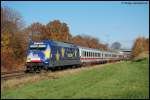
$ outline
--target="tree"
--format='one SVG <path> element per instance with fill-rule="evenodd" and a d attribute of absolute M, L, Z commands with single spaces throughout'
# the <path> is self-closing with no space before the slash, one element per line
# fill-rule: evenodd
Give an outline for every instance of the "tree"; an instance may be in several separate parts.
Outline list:
<path fill-rule="evenodd" d="M 101 43 L 100 42 L 97 38 L 86 35 L 78 35 L 72 38 L 72 43 L 73 43 L 80 46 L 92 48 L 104 50 L 108 50 L 108 47 L 105 45 Z"/>
<path fill-rule="evenodd" d="M 46 30 L 45 25 L 40 24 L 42 23 L 37 22 L 32 24 L 27 28 L 26 28 L 25 32 L 26 30 L 26 34 L 31 35 L 32 40 L 34 41 L 38 41 L 46 39 L 45 36 L 46 38 L 45 34 L 46 36 Z"/>
<path fill-rule="evenodd" d="M 69 28 L 66 23 L 62 23 L 58 20 L 53 20 L 55 21 L 49 22 L 46 26 L 46 32 L 48 35 L 49 39 L 61 41 L 70 41 L 71 37 L 72 37 L 69 31 Z"/>
<path fill-rule="evenodd" d="M 21 16 L 20 13 L 15 10 L 11 8 L 5 7 L 1 7 L 1 45 L 2 43 L 1 50 L 1 63 L 2 61 L 1 65 L 5 67 L 9 68 L 10 71 L 13 65 L 14 68 L 14 64 L 16 64 L 19 60 L 23 60 L 21 59 L 16 58 L 19 57 L 23 55 L 22 49 L 23 47 L 20 40 L 22 40 L 23 34 L 20 34 L 23 27 L 23 21 Z"/>
<path fill-rule="evenodd" d="M 140 54 L 144 52 L 149 51 L 149 38 L 145 39 L 147 38 L 141 37 L 137 37 L 139 38 L 136 38 L 135 42 L 132 48 L 132 56 L 133 58 L 138 56 Z"/>
<path fill-rule="evenodd" d="M 121 44 L 118 42 L 114 42 L 113 44 L 112 42 L 111 48 L 115 50 L 119 50 L 121 48 Z"/>

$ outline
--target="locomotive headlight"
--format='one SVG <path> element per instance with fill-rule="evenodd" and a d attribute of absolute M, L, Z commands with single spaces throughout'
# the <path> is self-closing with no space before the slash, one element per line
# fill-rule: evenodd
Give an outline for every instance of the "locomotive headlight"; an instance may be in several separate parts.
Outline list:
<path fill-rule="evenodd" d="M 28 57 L 26 62 L 30 62 L 31 60 L 32 59 Z"/>

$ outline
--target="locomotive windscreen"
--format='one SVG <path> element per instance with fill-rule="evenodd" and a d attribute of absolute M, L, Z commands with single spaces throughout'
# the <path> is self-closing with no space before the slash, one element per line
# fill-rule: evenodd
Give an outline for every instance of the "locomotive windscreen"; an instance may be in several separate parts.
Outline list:
<path fill-rule="evenodd" d="M 46 45 L 42 44 L 32 44 L 34 45 L 30 45 L 30 50 L 45 50 L 46 49 Z"/>

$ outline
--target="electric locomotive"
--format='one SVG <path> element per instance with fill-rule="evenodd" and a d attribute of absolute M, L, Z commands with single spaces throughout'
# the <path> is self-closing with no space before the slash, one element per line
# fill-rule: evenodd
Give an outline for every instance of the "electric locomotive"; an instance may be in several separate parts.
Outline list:
<path fill-rule="evenodd" d="M 77 46 L 73 44 L 60 42 L 51 40 L 45 40 L 47 41 L 35 42 L 30 42 L 27 53 L 26 70 L 29 71 L 40 71 L 42 69 L 46 70 L 55 68 L 56 67 L 71 65 L 80 65 L 79 50 Z"/>

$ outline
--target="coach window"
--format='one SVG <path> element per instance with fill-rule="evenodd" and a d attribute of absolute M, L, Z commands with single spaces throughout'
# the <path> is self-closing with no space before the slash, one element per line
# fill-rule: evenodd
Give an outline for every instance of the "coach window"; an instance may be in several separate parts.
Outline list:
<path fill-rule="evenodd" d="M 92 56 L 90 51 L 90 58 Z"/>
<path fill-rule="evenodd" d="M 87 52 L 85 50 L 86 54 L 85 57 L 87 57 Z"/>
<path fill-rule="evenodd" d="M 90 51 L 90 53 L 90 58 L 92 55 Z"/>
<path fill-rule="evenodd" d="M 91 51 L 90 53 L 90 58 L 91 56 Z"/>
<path fill-rule="evenodd" d="M 86 58 L 88 56 L 88 52 L 86 52 Z"/>
<path fill-rule="evenodd" d="M 85 58 L 85 51 L 83 51 L 83 55 Z"/>
<path fill-rule="evenodd" d="M 82 58 L 84 55 L 84 51 L 82 51 Z"/>
<path fill-rule="evenodd" d="M 87 51 L 86 54 L 86 58 L 88 54 L 88 53 Z"/>
<path fill-rule="evenodd" d="M 87 56 L 88 58 L 89 54 L 87 51 Z"/>
<path fill-rule="evenodd" d="M 89 57 L 91 57 L 91 52 L 89 52 Z"/>
<path fill-rule="evenodd" d="M 85 53 L 87 54 L 86 57 L 88 57 L 88 52 Z"/>

